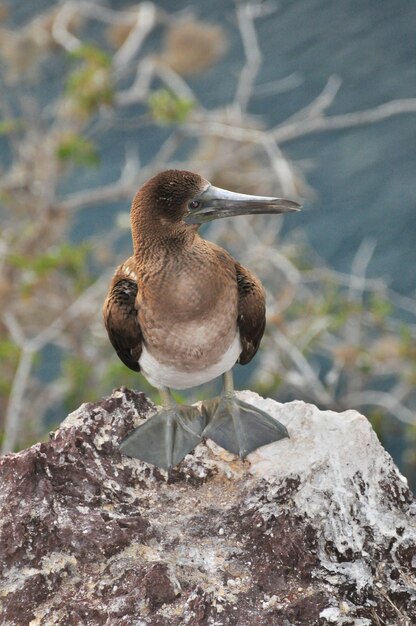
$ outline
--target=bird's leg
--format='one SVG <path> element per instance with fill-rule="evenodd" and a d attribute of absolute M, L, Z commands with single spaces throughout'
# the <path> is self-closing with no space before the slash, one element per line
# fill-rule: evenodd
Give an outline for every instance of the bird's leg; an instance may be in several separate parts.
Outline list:
<path fill-rule="evenodd" d="M 204 402 L 202 406 L 207 416 L 207 426 L 203 432 L 203 436 L 211 439 L 220 446 L 244 459 L 250 452 L 264 445 L 289 436 L 286 427 L 275 419 L 260 409 L 249 404 L 237 398 L 234 389 L 232 371 L 227 371 L 223 378 L 224 383 L 221 397 Z"/>
<path fill-rule="evenodd" d="M 183 459 L 202 440 L 202 432 L 206 423 L 205 417 L 196 407 L 177 404 L 168 388 L 161 388 L 162 409 L 137 428 L 121 442 L 120 449 L 122 453 L 155 465 L 160 468 L 169 470 Z"/>

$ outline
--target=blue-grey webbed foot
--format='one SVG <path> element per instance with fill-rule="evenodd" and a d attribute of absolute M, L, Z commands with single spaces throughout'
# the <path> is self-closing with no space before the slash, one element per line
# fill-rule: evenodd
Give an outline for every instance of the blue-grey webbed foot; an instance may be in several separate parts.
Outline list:
<path fill-rule="evenodd" d="M 263 411 L 237 398 L 233 390 L 231 373 L 227 372 L 225 376 L 224 393 L 219 397 L 202 403 L 202 409 L 206 413 L 207 425 L 203 432 L 203 437 L 211 439 L 220 446 L 228 451 L 239 455 L 243 459 L 252 451 L 262 446 L 289 436 L 288 432 L 285 426 Z"/>
<path fill-rule="evenodd" d="M 159 412 L 137 428 L 121 442 L 120 449 L 123 454 L 152 464 L 162 469 L 168 470 L 178 463 L 190 452 L 195 448 L 202 438 L 202 432 L 206 423 L 204 415 L 195 407 L 182 405 L 175 405 L 162 408 Z"/>

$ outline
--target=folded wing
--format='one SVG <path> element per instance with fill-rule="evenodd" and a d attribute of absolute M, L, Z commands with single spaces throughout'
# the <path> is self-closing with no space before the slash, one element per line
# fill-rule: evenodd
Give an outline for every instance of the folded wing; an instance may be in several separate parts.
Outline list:
<path fill-rule="evenodd" d="M 264 290 L 259 280 L 250 272 L 236 261 L 236 271 L 239 297 L 238 304 L 238 315 L 237 322 L 240 333 L 240 337 L 242 345 L 242 350 L 238 362 L 243 365 L 249 363 L 256 353 L 263 335 L 265 327 L 265 295 Z"/>
<path fill-rule="evenodd" d="M 126 366 L 135 371 L 141 371 L 138 361 L 141 355 L 143 338 L 138 319 L 136 300 L 138 289 L 137 282 L 132 276 L 125 264 L 119 267 L 114 276 L 106 299 L 103 308 L 104 323 L 110 340 L 120 359 Z"/>

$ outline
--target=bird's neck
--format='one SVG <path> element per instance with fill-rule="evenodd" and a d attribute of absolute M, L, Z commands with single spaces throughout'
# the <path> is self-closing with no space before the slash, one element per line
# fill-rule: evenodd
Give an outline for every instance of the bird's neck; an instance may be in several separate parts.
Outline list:
<path fill-rule="evenodd" d="M 153 259 L 174 255 L 178 255 L 192 247 L 197 236 L 197 228 L 189 226 L 182 222 L 178 223 L 164 222 L 159 218 L 145 217 L 139 213 L 132 212 L 131 217 L 131 222 L 134 256 L 142 263 L 155 260 Z"/>

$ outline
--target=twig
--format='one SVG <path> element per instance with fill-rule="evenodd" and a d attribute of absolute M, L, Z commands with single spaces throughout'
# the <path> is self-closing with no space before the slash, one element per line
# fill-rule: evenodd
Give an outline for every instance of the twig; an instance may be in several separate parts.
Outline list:
<path fill-rule="evenodd" d="M 114 10 L 96 3 L 84 1 L 79 3 L 78 7 L 80 12 L 87 17 L 97 20 L 110 25 L 117 24 L 134 25 L 137 20 L 137 11 L 130 10 Z"/>
<path fill-rule="evenodd" d="M 139 4 L 139 11 L 136 18 L 136 23 L 123 44 L 115 54 L 113 58 L 113 70 L 117 73 L 125 69 L 135 57 L 143 44 L 144 41 L 156 24 L 157 11 L 155 5 L 151 2 L 146 1 Z"/>
<path fill-rule="evenodd" d="M 157 77 L 165 84 L 168 89 L 180 98 L 185 98 L 195 103 L 199 101 L 187 83 L 172 68 L 155 58 L 150 57 L 141 61 L 138 66 L 135 79 L 129 88 L 120 92 L 116 93 L 115 99 L 118 106 L 128 106 L 132 104 L 145 101 L 149 96 L 151 84 L 154 78 Z M 202 110 L 200 103 L 198 107 Z"/>
<path fill-rule="evenodd" d="M 322 116 L 300 120 L 288 124 L 284 123 L 272 131 L 274 138 L 280 143 L 288 142 L 305 135 L 318 132 L 345 129 L 379 122 L 390 117 L 403 114 L 416 112 L 416 98 L 400 99 L 391 101 L 367 110 L 339 115 L 327 117 Z"/>
<path fill-rule="evenodd" d="M 368 390 L 364 390 L 362 391 L 356 391 L 348 393 L 340 398 L 340 402 L 342 402 L 343 406 L 378 406 L 396 416 L 399 420 L 412 426 L 416 425 L 416 418 L 414 412 L 404 405 L 394 396 L 391 393 L 387 392 Z"/>
<path fill-rule="evenodd" d="M 68 196 L 57 204 L 57 209 L 66 212 L 71 212 L 101 203 L 106 202 L 112 202 L 127 199 L 131 199 L 133 184 L 131 180 L 130 184 L 121 178 L 113 183 L 92 189 L 76 192 Z"/>
<path fill-rule="evenodd" d="M 17 322 L 12 315 L 5 315 L 5 320 L 13 337 L 21 348 L 19 363 L 14 378 L 6 411 L 4 437 L 2 448 L 3 453 L 12 451 L 16 445 L 21 420 L 25 394 L 30 376 L 34 356 L 47 344 L 53 342 L 69 323 L 83 312 L 87 305 L 95 301 L 98 297 L 102 298 L 105 286 L 109 281 L 112 272 L 106 271 L 89 287 L 51 324 L 31 339 L 25 338 Z"/>
<path fill-rule="evenodd" d="M 332 280 L 341 285 L 349 287 L 351 286 L 358 288 L 364 284 L 366 290 L 377 291 L 386 290 L 385 282 L 381 279 L 375 278 L 376 279 L 357 277 L 352 275 L 337 271 L 331 268 L 317 267 L 311 270 L 305 270 L 302 275 L 304 283 L 312 283 L 319 282 L 323 280 Z M 415 313 L 416 311 L 416 302 L 415 305 Z"/>
<path fill-rule="evenodd" d="M 149 93 L 151 82 L 154 76 L 156 60 L 152 58 L 146 58 L 139 63 L 137 69 L 135 79 L 130 87 L 122 91 L 118 91 L 115 95 L 115 102 L 116 106 L 121 107 L 128 106 L 135 103 L 139 103 L 145 100 Z"/>
<path fill-rule="evenodd" d="M 283 124 L 276 127 L 286 126 L 290 123 L 304 119 L 320 117 L 324 111 L 332 104 L 337 94 L 342 83 L 341 79 L 336 75 L 331 75 L 328 80 L 324 88 L 317 98 L 305 107 L 299 110 L 293 115 L 286 119 Z"/>
<path fill-rule="evenodd" d="M 251 5 L 243 3 L 237 7 L 236 14 L 246 59 L 246 62 L 240 73 L 234 100 L 234 106 L 238 107 L 240 115 L 245 112 L 253 90 L 254 83 L 262 62 L 262 55 L 258 43 L 256 30 L 254 26 L 254 12 Z"/>
<path fill-rule="evenodd" d="M 7 309 L 2 318 L 2 320 L 14 342 L 22 349 L 23 349 L 26 342 L 26 338 L 22 328 L 18 321 L 12 312 Z"/>
<path fill-rule="evenodd" d="M 399 618 L 401 622 L 400 626 L 411 626 L 410 622 L 406 616 L 390 598 L 386 592 L 380 588 L 377 591 L 390 605 L 395 611 Z"/>
<path fill-rule="evenodd" d="M 301 85 L 303 82 L 303 78 L 298 72 L 294 72 L 286 77 L 272 81 L 256 85 L 255 89 L 251 95 L 252 99 L 262 98 L 266 96 L 275 95 L 290 91 Z"/>
<path fill-rule="evenodd" d="M 52 27 L 52 35 L 56 42 L 69 52 L 73 52 L 79 48 L 83 43 L 71 33 L 69 32 L 68 27 L 71 20 L 78 13 L 78 4 L 75 2 L 69 1 L 63 4 L 54 21 Z"/>
<path fill-rule="evenodd" d="M 5 261 L 6 260 L 9 248 L 9 245 L 6 239 L 1 235 L 0 236 L 0 275 L 2 275 L 2 271 Z"/>
<path fill-rule="evenodd" d="M 355 279 L 350 281 L 348 288 L 348 300 L 362 306 L 366 280 L 366 271 L 369 263 L 373 255 L 376 246 L 376 242 L 365 238 L 361 243 L 353 260 L 351 271 L 351 276 Z M 359 345 L 362 330 L 361 326 L 362 316 L 359 315 L 350 317 L 346 324 L 346 337 L 348 345 Z"/>
<path fill-rule="evenodd" d="M 24 393 L 27 387 L 33 361 L 34 354 L 30 347 L 22 350 L 20 356 L 19 363 L 13 381 L 5 416 L 4 436 L 2 446 L 2 454 L 13 451 L 16 445 L 21 419 L 21 414 L 24 402 Z"/>
<path fill-rule="evenodd" d="M 289 373 L 289 377 L 296 386 L 302 387 L 310 390 L 313 396 L 326 405 L 331 405 L 332 399 L 323 385 L 315 372 L 299 349 L 284 335 L 278 331 L 273 334 L 273 340 L 279 349 L 283 350 L 292 362 L 297 368 L 300 375 L 299 380 Z"/>
<path fill-rule="evenodd" d="M 51 324 L 27 342 L 28 347 L 33 351 L 40 351 L 47 343 L 51 343 L 63 330 L 69 323 L 80 315 L 84 311 L 88 305 L 100 298 L 102 298 L 105 292 L 105 288 L 110 279 L 112 272 L 107 270 L 91 285 Z"/>
<path fill-rule="evenodd" d="M 135 191 L 140 179 L 138 172 L 140 172 L 140 161 L 138 155 L 137 146 L 133 153 L 131 149 L 127 147 L 125 162 L 118 180 L 107 185 L 101 186 L 70 194 L 56 204 L 57 209 L 66 212 L 71 212 L 101 203 L 106 202 L 112 202 L 127 199 L 131 200 L 131 196 Z"/>
<path fill-rule="evenodd" d="M 397 115 L 416 112 L 416 98 L 404 100 L 394 100 L 374 108 L 360 112 L 328 117 L 322 117 L 300 120 L 295 123 L 283 124 L 277 128 L 266 131 L 220 122 L 211 118 L 204 118 L 205 125 L 201 126 L 201 120 L 187 122 L 183 128 L 184 132 L 190 135 L 203 136 L 203 135 L 214 136 L 230 139 L 240 142 L 248 142 L 261 143 L 265 133 L 269 135 L 271 133 L 276 141 L 281 144 L 305 135 L 317 132 L 348 128 L 378 122 L 390 117 Z"/>
<path fill-rule="evenodd" d="M 196 116 L 192 120 L 185 122 L 182 128 L 183 132 L 191 136 L 210 136 L 242 142 L 249 142 L 261 144 L 264 136 L 264 132 L 257 129 L 249 128 L 228 123 L 221 122 L 209 115 L 203 116 Z"/>
<path fill-rule="evenodd" d="M 194 93 L 186 82 L 182 78 L 179 74 L 166 64 L 160 62 L 156 62 L 155 67 L 155 73 L 166 86 L 171 91 L 179 98 L 185 98 L 195 103 L 198 103 L 198 108 L 202 110 L 202 107 Z"/>
<path fill-rule="evenodd" d="M 349 299 L 354 300 L 352 299 L 362 298 L 362 295 L 366 288 L 366 272 L 377 245 L 375 240 L 367 238 L 365 238 L 361 243 L 354 257 L 351 268 L 351 276 L 355 279 L 350 281 L 349 289 L 348 291 Z"/>
<path fill-rule="evenodd" d="M 296 196 L 298 195 L 294 173 L 288 160 L 283 155 L 274 138 L 265 134 L 262 143 L 271 163 L 274 172 L 279 182 L 283 195 Z"/>

